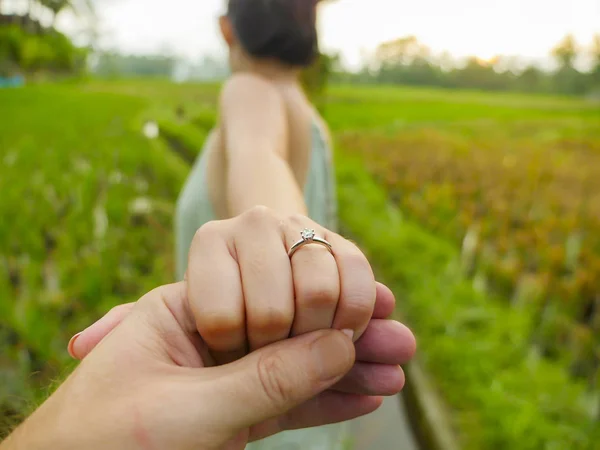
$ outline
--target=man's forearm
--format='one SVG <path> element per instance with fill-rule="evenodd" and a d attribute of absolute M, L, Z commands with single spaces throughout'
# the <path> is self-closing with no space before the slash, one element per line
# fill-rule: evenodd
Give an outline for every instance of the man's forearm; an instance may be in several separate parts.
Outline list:
<path fill-rule="evenodd" d="M 44 450 L 58 447 L 53 444 L 54 440 L 50 430 L 45 430 L 44 427 L 39 427 L 36 425 L 44 425 L 38 423 L 36 413 L 13 431 L 5 440 L 0 443 L 0 450 Z M 45 441 L 45 445 L 41 444 Z M 27 431 L 31 429 L 33 431 Z"/>
<path fill-rule="evenodd" d="M 64 396 L 63 386 L 70 381 L 70 377 L 40 406 L 0 444 L 0 450 L 52 450 L 56 449 L 67 450 L 82 448 L 88 448 L 86 439 L 81 439 L 81 436 L 87 434 L 83 429 L 81 422 L 77 422 L 70 416 L 66 415 L 67 408 L 63 406 L 69 402 L 69 398 Z M 85 417 L 85 411 L 78 411 L 78 417 Z"/>

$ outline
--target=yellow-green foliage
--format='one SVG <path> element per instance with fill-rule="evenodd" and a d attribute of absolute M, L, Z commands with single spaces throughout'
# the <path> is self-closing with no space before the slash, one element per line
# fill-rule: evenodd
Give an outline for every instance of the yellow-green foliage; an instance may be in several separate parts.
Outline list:
<path fill-rule="evenodd" d="M 466 450 L 499 449 L 532 450 L 549 449 L 591 450 L 600 438 L 600 432 L 593 414 L 596 399 L 584 382 L 573 380 L 561 364 L 540 358 L 530 347 L 531 331 L 535 325 L 534 318 L 526 308 L 513 308 L 497 297 L 476 291 L 469 280 L 462 275 L 460 250 L 446 239 L 426 230 L 416 223 L 405 219 L 396 206 L 390 202 L 385 189 L 376 183 L 362 168 L 364 162 L 341 151 L 338 155 L 338 186 L 340 202 L 340 218 L 345 232 L 367 251 L 380 280 L 389 285 L 397 295 L 399 317 L 408 322 L 416 333 L 419 345 L 418 356 L 436 383 L 437 390 L 449 406 L 449 420 L 456 430 L 461 447 Z"/>
<path fill-rule="evenodd" d="M 87 50 L 75 47 L 67 37 L 61 33 L 51 30 L 38 34 L 29 32 L 17 25 L 0 25 L 0 76 L 12 75 L 13 73 L 34 73 L 42 71 L 48 71 L 58 73 L 70 73 L 85 70 L 85 60 L 87 56 Z"/>
<path fill-rule="evenodd" d="M 393 135 L 366 133 L 345 133 L 341 141 L 345 149 L 362 156 L 370 172 L 374 174 L 397 204 L 412 217 L 430 229 L 443 234 L 464 247 L 464 259 L 467 271 L 485 282 L 494 291 L 515 304 L 533 303 L 539 326 L 533 339 L 547 355 L 562 354 L 572 365 L 576 373 L 593 377 L 600 359 L 600 309 L 597 304 L 600 293 L 600 137 L 596 123 L 568 117 L 540 122 L 530 122 L 525 115 L 522 120 L 509 123 L 487 122 L 469 122 L 437 127 L 428 124 L 403 130 Z M 525 289 L 533 290 L 532 295 L 525 295 Z"/>

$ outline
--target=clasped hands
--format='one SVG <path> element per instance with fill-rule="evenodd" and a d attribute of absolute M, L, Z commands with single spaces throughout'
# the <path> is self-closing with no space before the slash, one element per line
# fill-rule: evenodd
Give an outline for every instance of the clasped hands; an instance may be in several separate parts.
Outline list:
<path fill-rule="evenodd" d="M 406 326 L 389 319 L 396 303 L 391 290 L 376 282 L 369 261 L 353 243 L 301 216 L 283 217 L 261 206 L 236 218 L 207 224 L 197 232 L 190 250 L 186 281 L 153 290 L 135 303 L 119 306 L 70 341 L 69 352 L 82 362 L 71 376 L 0 448 L 55 449 L 243 449 L 246 444 L 284 431 L 346 421 L 373 412 L 382 404 L 382 397 L 398 393 L 405 383 L 401 367 L 415 355 L 415 338 Z M 290 259 L 287 252 L 307 227 L 332 244 L 333 254 L 319 245 L 306 245 Z"/>

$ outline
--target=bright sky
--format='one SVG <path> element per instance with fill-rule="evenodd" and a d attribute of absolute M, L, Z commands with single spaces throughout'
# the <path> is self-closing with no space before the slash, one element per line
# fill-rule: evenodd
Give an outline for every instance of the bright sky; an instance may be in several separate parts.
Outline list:
<path fill-rule="evenodd" d="M 476 55 L 482 58 L 489 58 L 497 54 L 516 55 L 538 60 L 544 59 L 552 46 L 568 33 L 573 33 L 581 43 L 589 43 L 593 34 L 600 31 L 600 0 L 415 0 L 408 2 L 397 0 L 339 0 L 323 6 L 321 14 L 322 43 L 323 49 L 341 51 L 347 63 L 353 66 L 359 63 L 362 52 L 371 51 L 382 41 L 413 34 L 438 53 L 446 49 L 456 56 Z M 166 46 L 181 55 L 195 58 L 203 54 L 223 51 L 216 24 L 216 18 L 223 12 L 225 0 L 99 0 L 103 29 L 108 33 L 105 45 L 116 46 L 126 51 L 147 52 Z"/>

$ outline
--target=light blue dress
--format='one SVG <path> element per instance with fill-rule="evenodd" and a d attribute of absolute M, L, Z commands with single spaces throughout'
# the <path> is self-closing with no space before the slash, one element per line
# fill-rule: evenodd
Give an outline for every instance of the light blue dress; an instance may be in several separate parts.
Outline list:
<path fill-rule="evenodd" d="M 176 247 L 177 279 L 183 279 L 187 266 L 188 252 L 195 233 L 205 223 L 217 219 L 212 206 L 206 180 L 207 158 L 203 152 L 197 160 L 178 201 L 175 221 Z M 310 166 L 304 194 L 309 216 L 318 223 L 331 230 L 337 230 L 337 207 L 331 151 L 320 127 L 315 122 L 312 126 L 312 150 Z M 285 432 L 248 446 L 247 450 L 341 450 L 347 448 L 348 433 L 346 424 L 338 424 L 309 429 Z"/>

